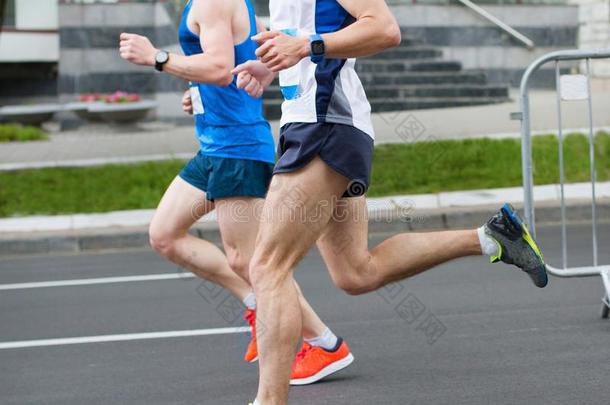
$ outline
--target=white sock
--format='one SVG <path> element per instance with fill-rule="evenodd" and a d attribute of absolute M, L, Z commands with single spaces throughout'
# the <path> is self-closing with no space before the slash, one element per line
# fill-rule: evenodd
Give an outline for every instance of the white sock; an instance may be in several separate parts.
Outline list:
<path fill-rule="evenodd" d="M 314 338 L 308 339 L 304 339 L 305 341 L 313 346 L 317 346 L 322 348 L 326 350 L 331 350 L 335 348 L 337 344 L 338 339 L 336 335 L 327 327 L 324 332 L 319 336 Z"/>
<path fill-rule="evenodd" d="M 250 405 L 262 405 L 256 398 L 253 403 Z"/>
<path fill-rule="evenodd" d="M 498 251 L 498 247 L 496 242 L 485 233 L 484 227 L 477 228 L 477 230 L 481 248 L 483 255 L 492 256 L 497 256 L 499 252 Z"/>
<path fill-rule="evenodd" d="M 256 301 L 255 294 L 252 292 L 248 294 L 243 300 L 244 305 L 249 309 L 255 309 L 256 307 Z"/>

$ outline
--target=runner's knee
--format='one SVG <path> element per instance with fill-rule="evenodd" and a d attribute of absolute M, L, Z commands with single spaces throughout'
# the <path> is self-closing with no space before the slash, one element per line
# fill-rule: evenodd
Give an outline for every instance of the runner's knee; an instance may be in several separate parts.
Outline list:
<path fill-rule="evenodd" d="M 348 275 L 334 278 L 333 279 L 335 285 L 349 295 L 360 295 L 365 294 L 374 290 L 371 285 L 367 283 L 364 279 L 358 276 L 351 276 Z"/>
<path fill-rule="evenodd" d="M 273 291 L 275 291 L 283 285 L 288 277 L 290 277 L 292 266 L 286 263 L 281 263 L 271 259 L 272 256 L 264 255 L 266 256 L 255 256 L 250 263 L 249 274 L 253 289 L 257 295 Z"/>
<path fill-rule="evenodd" d="M 336 269 L 336 272 L 331 269 L 331 277 L 335 285 L 349 295 L 362 295 L 373 291 L 378 288 L 378 281 L 372 268 L 368 263 L 364 263 L 359 266 L 352 266 L 349 268 Z"/>
<path fill-rule="evenodd" d="M 249 280 L 250 276 L 249 275 L 249 262 L 248 258 L 241 254 L 236 250 L 228 250 L 226 251 L 228 263 L 232 270 L 243 278 Z"/>
<path fill-rule="evenodd" d="M 173 233 L 154 224 L 151 224 L 149 231 L 149 241 L 152 248 L 161 255 L 166 258 L 170 260 L 175 256 L 175 248 L 176 242 L 179 238 Z"/>

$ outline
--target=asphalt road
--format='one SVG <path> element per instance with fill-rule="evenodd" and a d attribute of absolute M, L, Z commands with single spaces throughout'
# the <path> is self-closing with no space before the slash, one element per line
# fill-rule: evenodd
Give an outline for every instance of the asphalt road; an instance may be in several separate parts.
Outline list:
<path fill-rule="evenodd" d="M 321 383 L 292 389 L 290 404 L 540 404 L 607 404 L 610 391 L 610 320 L 599 319 L 601 281 L 597 278 L 563 280 L 552 278 L 548 288 L 539 291 L 521 271 L 502 265 L 491 265 L 481 258 L 467 258 L 440 267 L 386 290 L 360 297 L 349 297 L 333 287 L 316 251 L 309 254 L 296 275 L 307 297 L 336 333 L 344 336 L 357 359 L 351 367 Z M 236 324 L 226 311 L 219 310 L 221 293 L 195 279 L 170 280 L 6 290 L 0 289 L 0 404 L 183 404 L 246 405 L 255 395 L 258 368 L 241 360 L 248 336 L 244 333 L 3 349 L 2 342 L 135 333 L 177 331 L 232 327 Z M 181 271 L 147 251 L 14 259 L 0 261 L 0 285 L 58 280 L 177 273 Z M 572 245 L 570 257 L 574 264 L 590 264 L 589 226 L 574 226 L 569 229 Z M 540 228 L 539 237 L 548 261 L 557 263 L 559 255 L 559 227 Z M 610 226 L 601 228 L 600 249 L 603 262 L 610 263 Z"/>

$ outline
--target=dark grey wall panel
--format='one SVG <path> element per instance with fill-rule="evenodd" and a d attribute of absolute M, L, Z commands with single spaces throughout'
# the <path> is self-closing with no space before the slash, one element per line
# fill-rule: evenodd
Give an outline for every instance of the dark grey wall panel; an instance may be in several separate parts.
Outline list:
<path fill-rule="evenodd" d="M 440 46 L 521 46 L 518 42 L 498 28 L 494 27 L 462 26 L 429 26 L 425 27 L 402 27 L 404 37 L 410 37 L 424 40 L 426 44 Z M 530 38 L 539 47 L 576 47 L 578 38 L 578 26 L 566 27 L 513 27 L 518 31 Z"/>
<path fill-rule="evenodd" d="M 16 99 L 22 97 L 39 96 L 57 96 L 57 78 L 52 78 L 42 79 L 38 78 L 30 79 L 22 79 L 0 78 L 0 97 L 4 99 L 8 98 L 12 98 Z M 4 104 L 1 101 L 0 104 Z"/>
<path fill-rule="evenodd" d="M 148 73 L 94 73 L 78 76 L 68 76 L 64 75 L 60 77 L 58 88 L 60 93 L 65 94 L 73 93 L 77 94 L 91 92 L 99 92 L 104 93 L 113 92 L 119 90 L 143 94 L 149 94 L 157 92 L 183 92 L 187 87 L 186 82 L 168 75 L 155 72 Z"/>
<path fill-rule="evenodd" d="M 172 26 L 155 27 L 153 26 L 126 26 L 124 27 L 62 27 L 59 31 L 61 47 L 70 49 L 93 48 L 118 48 L 120 33 L 125 32 L 134 33 L 148 37 L 156 47 L 162 47 L 177 44 L 178 40 L 177 30 Z"/>
<path fill-rule="evenodd" d="M 514 88 L 518 88 L 525 69 L 505 69 L 489 68 L 484 70 L 486 74 L 489 83 L 496 84 L 508 84 Z M 536 72 L 532 77 L 530 81 L 531 87 L 538 88 L 555 88 L 555 70 L 551 68 L 543 68 Z M 560 69 L 562 74 L 566 74 L 570 72 L 569 68 L 564 69 Z"/>
<path fill-rule="evenodd" d="M 57 84 L 58 68 L 57 63 L 51 62 L 22 62 L 20 63 L 0 63 L 0 97 L 3 99 L 2 104 L 7 104 L 10 102 L 4 100 L 12 99 L 12 103 L 17 102 L 20 97 L 25 98 L 33 96 L 57 96 Z"/>

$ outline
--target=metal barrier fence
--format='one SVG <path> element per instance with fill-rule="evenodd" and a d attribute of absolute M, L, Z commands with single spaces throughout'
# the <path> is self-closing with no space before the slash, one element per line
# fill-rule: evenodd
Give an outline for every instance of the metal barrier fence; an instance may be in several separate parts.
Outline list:
<path fill-rule="evenodd" d="M 524 208 L 526 220 L 535 236 L 535 212 L 533 192 L 533 171 L 529 96 L 529 81 L 531 76 L 543 65 L 549 62 L 555 62 L 559 151 L 559 174 L 560 178 L 562 267 L 554 267 L 547 264 L 548 273 L 558 277 L 578 277 L 601 276 L 606 295 L 602 299 L 602 305 L 601 314 L 602 318 L 608 318 L 610 310 L 610 265 L 599 265 L 598 258 L 597 218 L 595 183 L 596 183 L 595 154 L 591 86 L 590 80 L 591 76 L 590 60 L 595 59 L 610 58 L 610 49 L 601 49 L 588 51 L 580 50 L 569 50 L 552 52 L 544 55 L 533 62 L 526 70 L 522 78 L 520 89 L 520 100 L 521 112 L 511 114 L 512 118 L 521 120 L 522 146 L 522 160 L 524 195 Z M 567 244 L 566 211 L 564 187 L 565 181 L 563 144 L 564 138 L 562 123 L 562 100 L 586 100 L 588 104 L 589 144 L 589 156 L 591 177 L 592 215 L 592 248 L 593 266 L 573 267 L 568 267 Z M 586 75 L 561 75 L 559 65 L 561 61 L 574 61 L 584 59 L 586 68 Z"/>

